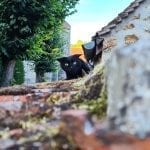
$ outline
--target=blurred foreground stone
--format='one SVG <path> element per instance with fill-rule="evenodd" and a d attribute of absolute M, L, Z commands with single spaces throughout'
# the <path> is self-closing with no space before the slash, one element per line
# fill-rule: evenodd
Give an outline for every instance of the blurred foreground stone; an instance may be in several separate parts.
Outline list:
<path fill-rule="evenodd" d="M 108 90 L 108 118 L 105 118 L 101 121 L 96 120 L 93 116 L 91 117 L 87 111 L 79 110 L 73 106 L 77 103 L 81 104 L 85 102 L 90 102 L 94 101 L 98 107 L 93 106 L 93 112 L 104 110 L 100 115 L 105 114 L 106 106 L 107 93 L 105 89 L 105 79 L 102 68 L 98 64 L 92 73 L 85 78 L 77 80 L 53 82 L 54 83 L 45 83 L 28 86 L 17 86 L 0 89 L 0 129 L 1 127 L 0 149 L 8 149 L 6 148 L 15 149 L 37 149 L 46 150 L 50 149 L 55 150 L 59 149 L 76 150 L 150 150 L 150 108 L 149 110 L 150 102 L 150 45 L 147 41 L 138 41 L 140 42 L 127 48 L 123 48 L 115 51 L 109 64 L 107 72 Z M 102 105 L 98 106 L 100 102 Z"/>
<path fill-rule="evenodd" d="M 5 88 L 0 88 L 0 108 L 4 108 L 10 110 L 21 110 L 24 104 L 29 104 L 34 103 L 35 105 L 37 104 L 41 104 L 46 102 L 50 105 L 55 105 L 65 102 L 63 103 L 71 102 L 71 96 L 78 92 L 79 89 L 73 85 L 75 81 L 76 82 L 79 80 L 72 80 L 68 81 L 64 81 L 54 82 L 49 83 L 47 82 L 38 84 L 28 85 L 13 86 Z"/>
<path fill-rule="evenodd" d="M 82 150 L 149 150 L 150 148 L 150 137 L 148 137 L 144 139 L 140 139 L 135 136 L 115 130 L 110 129 L 108 122 L 97 123 L 93 123 L 90 118 L 88 114 L 84 111 L 80 110 L 69 110 L 62 113 L 62 122 L 60 130 L 65 136 L 69 135 L 78 147 Z"/>
<path fill-rule="evenodd" d="M 108 117 L 113 121 L 114 127 L 123 132 L 132 134 L 133 135 L 137 135 L 141 138 L 143 138 L 150 134 L 150 78 L 150 39 L 146 40 L 141 40 L 134 44 L 127 47 L 121 48 L 115 51 L 112 56 L 107 69 L 108 79 L 107 84 L 108 82 Z"/>
<path fill-rule="evenodd" d="M 4 88 L 0 88 L 0 130 L 0 149 L 10 149 L 14 150 L 21 149 L 28 150 L 28 149 L 51 150 L 55 150 L 59 149 L 63 150 L 78 150 L 79 148 L 78 144 L 74 143 L 69 134 L 63 135 L 59 129 L 61 117 L 61 112 L 65 110 L 73 109 L 75 110 L 80 109 L 84 109 L 91 113 L 93 116 L 101 118 L 106 115 L 106 89 L 104 85 L 104 81 L 103 68 L 98 66 L 89 75 L 84 78 L 79 79 L 75 80 L 67 80 L 55 82 L 47 83 L 42 83 L 30 85 L 25 85 L 15 86 Z"/>
<path fill-rule="evenodd" d="M 150 98 L 150 45 L 149 40 L 144 40 L 137 43 L 127 47 L 121 48 L 113 52 L 112 58 L 108 63 L 107 70 L 108 106 L 108 111 L 107 109 L 108 116 L 105 120 L 99 123 L 97 122 L 93 122 L 91 117 L 85 111 L 69 110 L 62 113 L 62 122 L 61 130 L 64 135 L 70 135 L 75 143 L 78 145 L 81 150 L 149 150 L 150 148 Z"/>

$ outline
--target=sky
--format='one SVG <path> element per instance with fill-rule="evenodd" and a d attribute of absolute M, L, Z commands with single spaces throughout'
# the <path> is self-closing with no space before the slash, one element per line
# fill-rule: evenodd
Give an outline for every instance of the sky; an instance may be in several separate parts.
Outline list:
<path fill-rule="evenodd" d="M 78 11 L 74 14 L 66 18 L 66 20 L 71 26 L 71 44 L 75 44 L 78 40 L 83 40 L 81 41 L 86 42 L 91 41 L 91 37 L 104 26 L 106 25 L 128 6 L 133 0 L 80 0 L 79 4 L 76 5 L 76 10 Z"/>

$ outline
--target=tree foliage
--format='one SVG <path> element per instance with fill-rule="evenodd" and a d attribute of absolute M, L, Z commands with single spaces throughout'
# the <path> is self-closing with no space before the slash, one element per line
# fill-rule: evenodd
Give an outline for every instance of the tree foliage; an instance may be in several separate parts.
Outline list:
<path fill-rule="evenodd" d="M 62 51 L 63 44 L 64 46 L 63 39 L 61 37 L 62 31 L 58 29 L 56 29 L 53 35 L 49 39 L 45 40 L 41 43 L 41 45 L 38 44 L 37 46 L 41 46 L 43 51 L 41 52 L 43 53 L 38 54 L 38 57 L 33 57 L 32 60 L 34 60 L 35 65 L 36 79 L 37 82 L 43 82 L 44 80 L 44 73 L 49 72 L 56 71 L 54 70 L 58 69 L 58 63 L 56 61 L 57 58 L 61 56 L 63 49 Z M 30 55 L 33 56 L 35 55 Z"/>
<path fill-rule="evenodd" d="M 34 42 L 40 38 L 49 38 L 49 36 L 53 34 L 53 28 L 60 25 L 64 21 L 65 17 L 73 13 L 74 11 L 74 7 L 78 0 L 58 0 L 60 1 L 52 0 L 2 0 L 0 3 L 0 37 L 1 41 L 0 43 L 1 55 L 4 55 L 9 58 L 15 58 L 18 56 L 24 55 L 29 45 L 28 44 L 34 41 Z"/>
<path fill-rule="evenodd" d="M 62 51 L 64 50 L 61 49 L 63 45 L 62 39 L 60 37 L 59 32 L 57 33 L 55 33 L 50 39 L 43 42 L 43 48 L 44 52 L 40 55 L 39 56 L 39 57 L 34 58 L 35 62 L 35 71 L 38 72 L 36 71 L 40 71 L 44 70 L 42 71 L 47 72 L 55 71 L 55 70 L 57 67 L 56 59 L 62 55 Z"/>
<path fill-rule="evenodd" d="M 54 28 L 61 25 L 63 22 L 66 16 L 70 15 L 75 12 L 74 8 L 77 3 L 80 0 L 0 0 L 0 58 L 4 61 L 8 61 L 14 59 L 18 59 L 27 57 L 31 55 L 33 55 L 33 57 L 37 57 L 40 55 L 39 54 L 43 53 L 43 41 L 48 40 L 54 33 Z"/>

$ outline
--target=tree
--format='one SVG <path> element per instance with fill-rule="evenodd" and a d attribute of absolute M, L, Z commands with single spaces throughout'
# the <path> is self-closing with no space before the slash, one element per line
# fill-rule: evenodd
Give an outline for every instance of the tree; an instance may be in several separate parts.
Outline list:
<path fill-rule="evenodd" d="M 0 56 L 2 64 L 2 81 L 1 86 L 7 86 L 11 84 L 13 77 L 14 70 L 16 59 L 24 59 L 24 58 L 29 56 L 29 54 L 32 54 L 30 47 L 35 47 L 31 44 L 34 44 L 41 39 L 39 45 L 43 42 L 42 38 L 47 39 L 53 34 L 53 28 L 63 22 L 66 16 L 70 15 L 75 12 L 74 8 L 77 3 L 80 0 L 62 0 L 58 1 L 54 0 L 1 0 L 0 3 Z M 36 49 L 33 53 L 36 53 L 36 56 L 44 50 L 40 49 Z"/>
<path fill-rule="evenodd" d="M 32 60 L 34 59 L 35 66 L 36 78 L 36 82 L 44 82 L 44 73 L 49 72 L 55 71 L 56 70 L 58 66 L 56 62 L 56 59 L 62 55 L 62 46 L 64 45 L 63 43 L 63 39 L 61 37 L 61 29 L 56 29 L 53 35 L 50 39 L 49 39 L 45 41 L 43 41 L 43 47 L 44 53 L 41 54 L 40 57 L 34 57 Z"/>

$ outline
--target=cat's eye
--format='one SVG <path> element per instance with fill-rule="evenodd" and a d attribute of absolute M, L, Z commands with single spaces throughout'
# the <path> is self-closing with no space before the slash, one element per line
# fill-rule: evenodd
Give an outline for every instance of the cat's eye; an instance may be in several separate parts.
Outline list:
<path fill-rule="evenodd" d="M 69 66 L 69 64 L 67 63 L 63 64 L 66 66 Z"/>
<path fill-rule="evenodd" d="M 73 65 L 76 65 L 78 63 L 75 61 L 74 60 Z"/>

